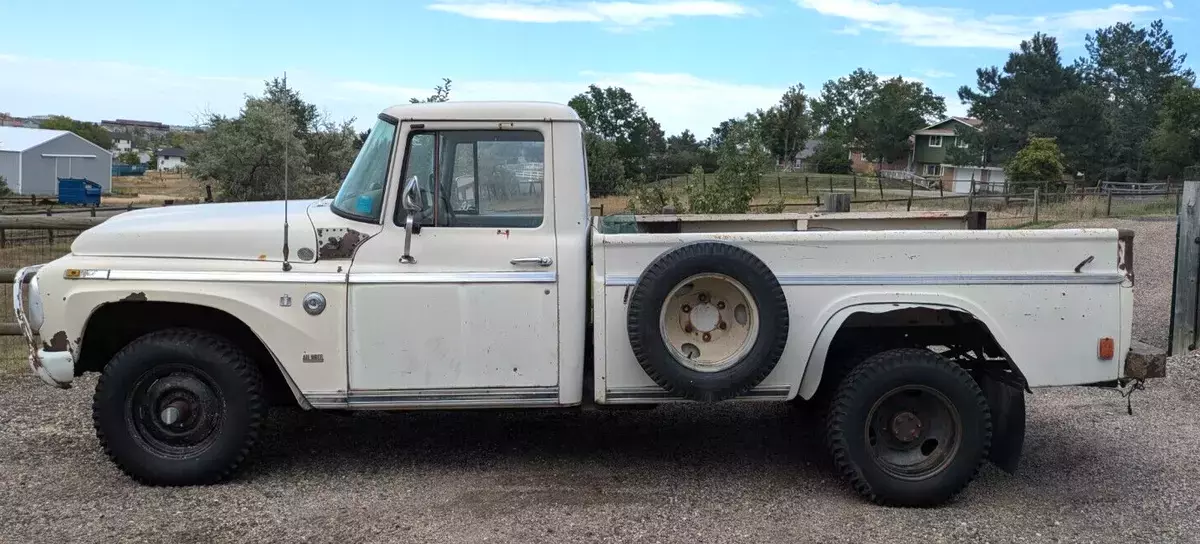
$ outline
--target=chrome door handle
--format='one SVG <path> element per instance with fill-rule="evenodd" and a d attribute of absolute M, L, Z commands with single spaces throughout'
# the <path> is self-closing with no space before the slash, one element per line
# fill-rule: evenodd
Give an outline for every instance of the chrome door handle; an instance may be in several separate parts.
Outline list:
<path fill-rule="evenodd" d="M 519 258 L 513 259 L 509 262 L 514 265 L 518 265 L 533 264 L 544 267 L 548 267 L 553 264 L 553 260 L 549 257 L 531 257 L 527 258 Z"/>

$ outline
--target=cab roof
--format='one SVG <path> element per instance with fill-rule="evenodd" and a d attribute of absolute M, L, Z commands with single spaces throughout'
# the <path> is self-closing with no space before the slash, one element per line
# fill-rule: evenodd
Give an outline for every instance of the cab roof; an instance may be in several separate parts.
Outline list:
<path fill-rule="evenodd" d="M 550 121 L 582 122 L 576 112 L 568 106 L 559 103 L 526 101 L 450 101 L 452 102 L 409 104 L 392 106 L 384 110 L 383 114 L 403 121 Z"/>

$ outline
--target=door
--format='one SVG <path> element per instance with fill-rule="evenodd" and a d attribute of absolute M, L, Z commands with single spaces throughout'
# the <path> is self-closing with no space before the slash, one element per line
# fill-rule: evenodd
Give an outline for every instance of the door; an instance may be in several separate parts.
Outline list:
<path fill-rule="evenodd" d="M 349 382 L 351 393 L 421 404 L 522 405 L 556 403 L 559 368 L 558 284 L 551 155 L 546 144 L 552 140 L 550 123 L 456 123 L 404 123 L 401 127 L 400 175 L 389 184 L 383 232 L 359 247 L 349 273 Z M 413 216 L 421 230 L 411 238 L 413 263 L 403 263 L 406 213 L 398 203 L 403 181 L 417 176 L 425 209 Z"/>

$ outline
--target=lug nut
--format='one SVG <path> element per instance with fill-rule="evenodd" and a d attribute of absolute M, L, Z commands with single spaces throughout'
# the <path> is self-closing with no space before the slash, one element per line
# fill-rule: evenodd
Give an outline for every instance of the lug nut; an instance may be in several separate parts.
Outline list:
<path fill-rule="evenodd" d="M 710 333 L 706 333 L 708 332 L 704 333 L 702 337 L 703 341 L 707 342 L 711 340 L 711 336 Z"/>
<path fill-rule="evenodd" d="M 719 310 L 723 310 L 726 306 L 724 301 L 718 301 L 716 305 Z"/>
<path fill-rule="evenodd" d="M 681 306 L 681 311 L 685 313 L 690 313 L 691 309 L 690 305 L 685 304 Z"/>
<path fill-rule="evenodd" d="M 691 324 L 689 324 L 684 327 L 685 332 L 689 333 L 693 332 L 693 328 Z"/>
<path fill-rule="evenodd" d="M 706 293 L 702 293 L 698 295 L 698 300 L 702 303 L 707 303 L 709 299 L 708 295 Z"/>
<path fill-rule="evenodd" d="M 718 328 L 722 330 L 726 330 L 727 326 L 727 324 L 723 321 L 718 324 Z"/>

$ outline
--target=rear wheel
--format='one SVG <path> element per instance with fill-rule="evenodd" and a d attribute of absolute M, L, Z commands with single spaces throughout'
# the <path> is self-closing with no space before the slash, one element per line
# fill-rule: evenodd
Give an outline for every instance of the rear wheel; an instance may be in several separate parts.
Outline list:
<path fill-rule="evenodd" d="M 945 502 L 964 489 L 977 474 L 987 455 L 991 438 L 991 420 L 986 399 L 975 380 L 961 367 L 928 350 L 918 349 L 896 349 L 874 355 L 858 366 L 845 378 L 834 397 L 828 421 L 828 442 L 837 468 L 859 493 L 876 503 L 903 506 L 933 506 Z"/>
<path fill-rule="evenodd" d="M 93 400 L 93 417 L 97 435 L 107 454 L 120 469 L 139 482 L 151 485 L 187 485 L 213 483 L 227 478 L 240 464 L 256 441 L 266 410 L 260 376 L 256 365 L 237 348 L 220 337 L 188 328 L 151 333 L 136 340 L 121 350 L 103 370 Z"/>

